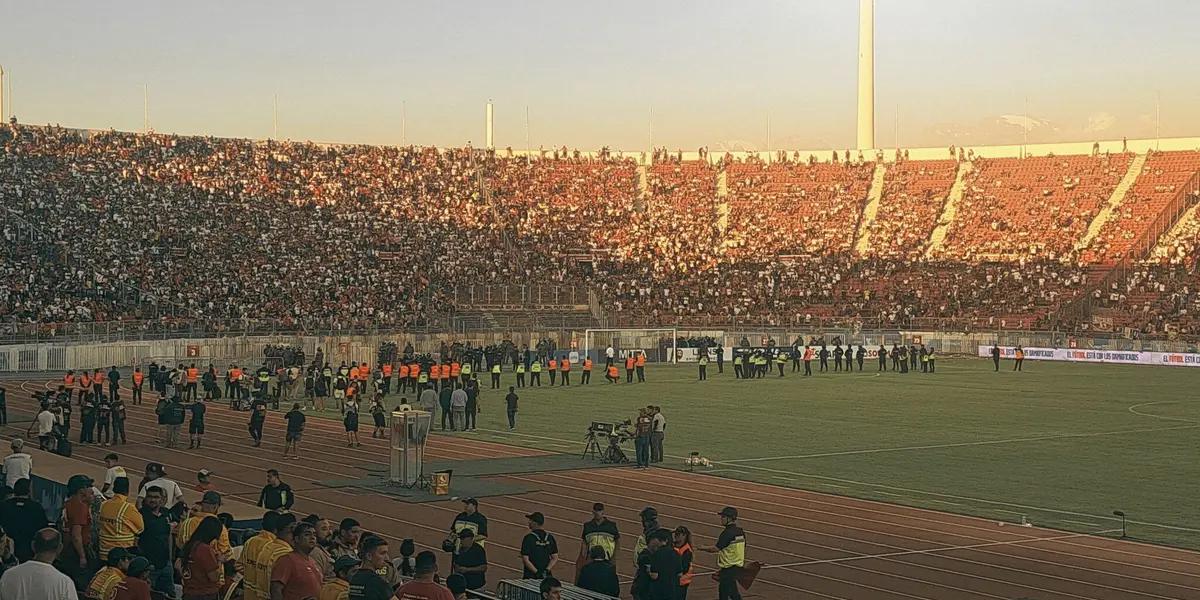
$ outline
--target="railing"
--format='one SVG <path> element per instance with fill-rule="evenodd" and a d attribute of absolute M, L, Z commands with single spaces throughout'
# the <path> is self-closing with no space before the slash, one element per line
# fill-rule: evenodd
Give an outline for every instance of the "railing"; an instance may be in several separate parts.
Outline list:
<path fill-rule="evenodd" d="M 588 289 L 584 286 L 556 285 L 478 285 L 454 288 L 453 296 L 455 305 L 465 310 L 492 308 L 517 308 L 535 306 L 577 306 L 586 307 L 588 303 Z"/>

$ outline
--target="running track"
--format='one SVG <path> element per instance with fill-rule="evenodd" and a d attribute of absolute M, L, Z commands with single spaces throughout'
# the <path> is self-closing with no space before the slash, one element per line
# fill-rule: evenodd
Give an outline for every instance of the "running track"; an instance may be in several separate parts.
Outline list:
<path fill-rule="evenodd" d="M 541 491 L 515 496 L 483 498 L 480 511 L 489 517 L 489 582 L 520 576 L 518 549 L 526 528 L 524 514 L 540 509 L 561 548 L 559 574 L 572 577 L 581 523 L 589 517 L 591 503 L 602 501 L 624 534 L 617 570 L 625 577 L 632 571 L 632 542 L 639 523 L 636 515 L 646 504 L 657 507 L 663 526 L 687 525 L 692 529 L 695 545 L 710 545 L 721 528 L 715 512 L 725 505 L 737 506 L 749 543 L 748 558 L 767 564 L 747 598 L 860 600 L 1083 599 L 1200 599 L 1200 553 L 1046 529 L 1004 526 L 982 519 L 664 469 L 645 471 L 609 468 L 499 477 L 530 485 Z M 364 489 L 321 487 L 317 481 L 362 477 L 364 466 L 386 463 L 386 443 L 362 434 L 363 448 L 347 448 L 339 422 L 316 418 L 309 421 L 301 460 L 282 460 L 282 420 L 276 412 L 269 415 L 263 447 L 251 448 L 246 430 L 247 417 L 218 402 L 210 405 L 203 450 L 164 449 L 153 444 L 157 429 L 152 403 L 129 407 L 128 436 L 136 443 L 116 447 L 124 466 L 140 471 L 148 461 L 160 462 L 189 491 L 198 468 L 211 468 L 220 491 L 243 502 L 255 503 L 267 468 L 277 467 L 298 494 L 296 510 L 337 519 L 348 516 L 394 540 L 412 537 L 419 547 L 438 550 L 451 520 L 462 507 L 458 502 L 408 503 Z M 431 458 L 466 460 L 541 454 L 537 451 L 473 439 L 468 435 L 430 437 L 426 451 Z M 712 571 L 713 555 L 697 553 L 698 575 L 688 598 L 716 598 L 715 586 L 706 575 Z M 46 381 L 8 381 L 13 412 L 32 414 L 32 392 Z M 98 472 L 109 448 L 75 445 L 74 458 L 95 464 Z M 24 434 L 25 423 L 6 428 L 6 437 Z"/>

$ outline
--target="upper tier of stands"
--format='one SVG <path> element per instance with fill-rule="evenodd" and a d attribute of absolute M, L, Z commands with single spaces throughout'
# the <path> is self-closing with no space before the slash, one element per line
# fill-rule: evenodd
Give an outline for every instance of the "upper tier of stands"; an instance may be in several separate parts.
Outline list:
<path fill-rule="evenodd" d="M 607 154 L 585 157 L 563 151 L 544 158 L 515 157 L 469 148 L 342 146 L 106 132 L 92 133 L 15 125 L 0 127 L 0 186 L 5 244 L 0 252 L 0 322 L 49 322 L 161 318 L 270 319 L 295 328 L 407 327 L 439 323 L 464 304 L 453 292 L 463 286 L 551 284 L 594 288 L 600 306 L 613 320 L 663 322 L 862 320 L 900 325 L 927 317 L 986 326 L 1042 326 L 1089 291 L 1115 257 L 1142 259 L 1157 237 L 1166 205 L 1194 204 L 1200 153 L 1153 153 L 1125 199 L 1083 253 L 1074 250 L 1128 169 L 1133 154 L 974 159 L 963 197 L 934 263 L 922 258 L 960 164 L 953 160 L 900 160 L 887 166 L 865 256 L 853 250 L 877 164 L 860 160 L 686 161 L 662 152 L 652 166 Z M 1152 256 L 1192 269 L 1198 228 L 1183 227 L 1164 237 Z"/>

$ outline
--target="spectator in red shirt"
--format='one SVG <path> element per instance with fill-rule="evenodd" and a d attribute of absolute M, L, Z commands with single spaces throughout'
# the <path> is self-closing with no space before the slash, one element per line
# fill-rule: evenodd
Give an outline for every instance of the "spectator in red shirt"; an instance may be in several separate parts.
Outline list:
<path fill-rule="evenodd" d="M 295 527 L 293 533 L 293 551 L 279 558 L 272 569 L 271 577 L 270 600 L 306 600 L 319 596 L 322 585 L 322 572 L 309 555 L 317 545 L 317 536 L 315 527 L 311 523 L 303 522 Z"/>
<path fill-rule="evenodd" d="M 125 579 L 116 587 L 116 593 L 112 600 L 151 600 L 151 589 L 149 583 L 149 578 L 151 573 L 149 560 L 144 557 L 136 557 L 130 562 Z"/>
<path fill-rule="evenodd" d="M 94 562 L 91 558 L 92 539 L 92 525 L 93 479 L 85 475 L 73 475 L 68 481 L 68 498 L 63 507 L 65 517 L 63 526 L 66 536 L 64 551 L 59 560 L 60 569 L 74 581 L 79 589 L 85 589 L 93 574 Z"/>
<path fill-rule="evenodd" d="M 416 556 L 415 569 L 415 578 L 401 586 L 395 593 L 395 599 L 400 600 L 454 600 L 453 596 L 449 590 L 433 580 L 437 572 L 436 555 L 430 551 L 423 551 Z"/>
<path fill-rule="evenodd" d="M 202 520 L 180 552 L 179 569 L 183 576 L 183 600 L 215 600 L 220 590 L 222 575 L 222 566 L 213 544 L 221 534 L 222 524 L 218 518 L 210 516 Z"/>

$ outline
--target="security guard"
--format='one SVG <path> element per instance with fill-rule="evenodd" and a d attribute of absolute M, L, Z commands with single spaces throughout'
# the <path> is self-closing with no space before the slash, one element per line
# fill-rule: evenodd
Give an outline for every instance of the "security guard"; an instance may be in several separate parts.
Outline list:
<path fill-rule="evenodd" d="M 585 357 L 583 364 L 583 371 L 581 377 L 581 384 L 586 385 L 590 384 L 591 374 L 593 367 L 593 360 L 589 357 Z"/>
<path fill-rule="evenodd" d="M 136 545 L 137 537 L 144 531 L 144 522 L 141 514 L 128 498 L 130 483 L 128 477 L 117 477 L 113 483 L 113 497 L 103 502 L 100 506 L 98 514 L 99 533 L 98 538 L 99 558 L 106 562 L 110 551 L 117 548 L 130 548 Z"/>
<path fill-rule="evenodd" d="M 626 376 L 626 383 L 633 383 L 634 379 L 636 359 L 631 352 L 626 358 L 625 362 Z"/>
<path fill-rule="evenodd" d="M 530 368 L 531 379 L 530 382 L 530 388 L 535 384 L 539 387 L 541 387 L 541 373 L 542 367 L 540 359 L 532 361 Z"/>
<path fill-rule="evenodd" d="M 708 362 L 708 357 L 706 349 L 700 355 L 698 360 L 699 376 L 699 381 L 704 381 L 707 379 L 706 374 L 706 370 Z"/>
<path fill-rule="evenodd" d="M 491 367 L 491 389 L 500 389 L 501 366 L 499 362 L 494 362 Z"/>
<path fill-rule="evenodd" d="M 516 388 L 525 388 L 525 378 L 526 368 L 524 363 L 518 362 L 515 367 L 516 373 Z"/>
<path fill-rule="evenodd" d="M 636 361 L 636 371 L 639 384 L 645 382 L 645 369 L 647 358 L 644 351 L 638 351 Z"/>
<path fill-rule="evenodd" d="M 460 368 L 460 372 L 461 382 L 465 385 L 467 381 L 471 378 L 472 372 L 472 364 L 470 360 L 465 360 L 462 364 Z"/>
<path fill-rule="evenodd" d="M 560 375 L 561 385 L 570 387 L 570 377 L 571 363 L 568 357 L 564 357 L 561 361 L 559 366 L 560 368 Z"/>
<path fill-rule="evenodd" d="M 558 361 L 551 355 L 548 361 L 548 365 L 549 381 L 551 387 L 556 386 L 556 378 L 558 370 Z"/>
<path fill-rule="evenodd" d="M 617 524 L 606 517 L 604 513 L 606 507 L 600 503 L 595 503 L 593 507 L 592 519 L 582 524 L 582 543 L 579 563 L 583 564 L 589 561 L 589 554 L 592 547 L 599 547 L 605 550 L 605 559 L 610 560 L 617 555 L 620 545 L 620 534 Z"/>
<path fill-rule="evenodd" d="M 635 572 L 637 569 L 637 564 L 638 558 L 642 551 L 647 548 L 649 534 L 661 527 L 658 520 L 658 514 L 656 509 L 652 507 L 645 507 L 639 514 L 642 524 L 642 532 L 638 537 L 635 542 L 633 553 L 635 564 Z"/>
<path fill-rule="evenodd" d="M 450 533 L 454 543 L 454 550 L 457 550 L 460 531 L 469 530 L 475 534 L 475 542 L 482 546 L 486 544 L 488 533 L 488 519 L 478 511 L 478 502 L 474 497 L 463 499 L 464 510 L 457 515 L 451 525 Z"/>
<path fill-rule="evenodd" d="M 788 358 L 787 353 L 781 350 L 777 353 L 776 360 L 778 371 L 778 377 L 784 377 L 784 371 Z"/>
<path fill-rule="evenodd" d="M 738 511 L 732 507 L 725 507 L 718 513 L 724 528 L 715 545 L 701 548 L 699 550 L 717 554 L 718 580 L 718 600 L 742 600 L 738 587 L 737 576 L 745 563 L 745 532 L 737 525 Z"/>

